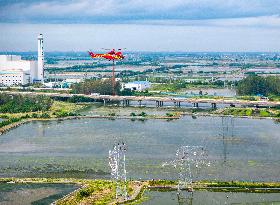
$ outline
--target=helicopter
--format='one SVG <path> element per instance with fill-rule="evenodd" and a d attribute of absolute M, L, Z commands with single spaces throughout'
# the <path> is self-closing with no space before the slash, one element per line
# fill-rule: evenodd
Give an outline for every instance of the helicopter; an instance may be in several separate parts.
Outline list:
<path fill-rule="evenodd" d="M 114 49 L 110 50 L 109 52 L 102 54 L 97 54 L 90 51 L 88 51 L 89 54 L 91 58 L 102 58 L 106 59 L 110 61 L 113 60 L 113 61 L 118 60 L 124 59 L 124 56 L 121 51 L 123 49 L 117 49 L 117 51 Z"/>
<path fill-rule="evenodd" d="M 120 60 L 124 59 L 124 56 L 121 51 L 123 49 L 117 49 L 117 52 L 115 49 L 111 49 L 109 52 L 102 54 L 97 54 L 90 51 L 88 51 L 89 54 L 91 58 L 103 58 L 110 61 L 113 61 L 112 70 L 112 95 L 114 96 L 116 94 L 115 91 L 115 84 L 116 86 L 115 77 L 115 62 L 116 60 Z M 108 50 L 110 49 L 106 49 L 104 50 Z"/>

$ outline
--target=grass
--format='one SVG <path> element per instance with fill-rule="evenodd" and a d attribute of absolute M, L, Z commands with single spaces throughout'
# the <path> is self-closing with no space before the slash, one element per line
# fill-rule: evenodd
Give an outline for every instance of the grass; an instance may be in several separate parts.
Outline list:
<path fill-rule="evenodd" d="M 278 95 L 270 95 L 268 96 L 269 100 L 270 101 L 280 101 L 280 96 Z"/>
<path fill-rule="evenodd" d="M 50 115 L 50 117 L 55 117 L 55 114 L 53 113 L 75 113 L 80 110 L 84 108 L 85 108 L 86 105 L 83 105 L 72 103 L 58 101 L 54 101 L 49 110 L 50 111 L 43 112 L 39 111 L 35 112 L 17 113 L 4 113 L 0 115 L 1 118 L 7 118 L 5 119 L 14 118 L 19 118 L 26 115 L 30 116 L 31 119 L 32 117 L 32 115 L 34 114 L 38 115 L 34 118 L 36 118 L 44 113 L 46 113 Z"/>
<path fill-rule="evenodd" d="M 81 105 L 79 104 L 66 102 L 58 101 L 54 101 L 50 109 L 51 112 L 75 112 L 84 108 L 85 106 L 86 105 Z"/>
<path fill-rule="evenodd" d="M 153 87 L 149 89 L 152 90 L 161 91 L 168 92 L 174 92 L 179 90 L 181 88 L 179 87 L 175 84 L 171 83 L 163 83 L 161 84 L 155 84 L 151 86 Z"/>
<path fill-rule="evenodd" d="M 238 116 L 242 116 L 263 117 L 280 117 L 280 110 L 278 109 L 265 108 L 261 109 L 255 108 L 226 108 L 224 109 L 215 111 L 212 113 L 217 114 L 229 115 Z"/>
<path fill-rule="evenodd" d="M 86 180 L 83 187 L 68 197 L 58 200 L 56 204 L 59 205 L 70 205 L 87 203 L 94 204 L 107 204 L 113 200 L 114 200 L 115 192 L 115 186 L 113 182 L 108 180 Z"/>
<path fill-rule="evenodd" d="M 278 182 L 247 182 L 239 181 L 221 182 L 209 182 L 205 181 L 204 184 L 208 187 L 228 187 L 245 188 L 280 188 L 280 183 Z"/>
<path fill-rule="evenodd" d="M 244 100 L 252 101 L 256 101 L 259 100 L 259 97 L 255 96 L 238 96 L 237 99 Z"/>
<path fill-rule="evenodd" d="M 36 118 L 44 119 L 51 118 L 58 118 L 70 116 L 74 116 L 78 115 L 77 112 L 82 109 L 85 108 L 85 105 L 81 105 L 73 103 L 64 102 L 58 101 L 53 101 L 53 102 L 49 110 L 44 112 L 39 111 L 35 112 L 17 113 L 6 113 L 0 114 L 0 118 L 6 119 L 4 121 L 0 122 L 0 128 L 11 125 L 11 124 L 19 122 L 25 119 Z"/>
<path fill-rule="evenodd" d="M 173 180 L 151 180 L 149 181 L 148 182 L 149 186 L 170 186 L 177 185 L 177 182 Z"/>

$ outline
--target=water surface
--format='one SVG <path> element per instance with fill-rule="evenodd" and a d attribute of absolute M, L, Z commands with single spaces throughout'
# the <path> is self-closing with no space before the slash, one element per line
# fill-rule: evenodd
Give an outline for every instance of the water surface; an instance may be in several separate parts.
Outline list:
<path fill-rule="evenodd" d="M 56 200 L 73 191 L 79 187 L 77 185 L 69 184 L 43 184 L 29 183 L 31 184 L 25 183 L 17 184 L 0 183 L 0 205 L 13 205 L 17 204 L 24 205 L 45 205 L 50 204 Z"/>
<path fill-rule="evenodd" d="M 194 191 L 193 194 L 187 193 L 183 193 L 184 197 L 178 199 L 177 192 L 175 191 L 169 192 L 147 191 L 144 194 L 145 201 L 140 204 L 147 205 L 176 205 L 180 204 L 197 205 L 215 205 L 234 204 L 239 205 L 237 204 L 256 205 L 280 205 L 280 193 L 253 193 L 231 192 L 218 192 L 198 191 Z"/>
<path fill-rule="evenodd" d="M 0 136 L 0 177 L 20 176 L 37 177 L 67 177 L 106 178 L 110 177 L 110 171 L 108 165 L 108 151 L 116 141 L 123 140 L 128 144 L 127 159 L 127 172 L 128 178 L 143 179 L 161 178 L 170 179 L 177 179 L 177 171 L 172 167 L 161 167 L 162 163 L 173 159 L 178 148 L 183 145 L 198 145 L 205 146 L 208 151 L 208 156 L 211 166 L 199 170 L 194 169 L 194 179 L 269 181 L 280 181 L 280 135 L 280 125 L 271 120 L 264 120 L 222 117 L 196 117 L 186 116 L 178 120 L 169 121 L 165 120 L 146 120 L 142 121 L 97 119 L 89 119 L 58 121 L 33 122 L 23 125 Z"/>

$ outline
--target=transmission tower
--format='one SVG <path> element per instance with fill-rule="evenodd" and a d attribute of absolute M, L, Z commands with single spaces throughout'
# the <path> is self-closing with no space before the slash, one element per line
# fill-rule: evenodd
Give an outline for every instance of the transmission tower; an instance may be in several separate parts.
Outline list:
<path fill-rule="evenodd" d="M 206 164 L 210 165 L 210 163 L 206 162 L 207 156 L 206 150 L 205 150 L 203 146 L 182 146 L 177 150 L 175 159 L 169 162 L 164 163 L 163 166 L 170 165 L 174 166 L 174 168 L 178 169 L 179 173 L 178 178 L 177 192 L 179 196 L 182 189 L 187 189 L 192 192 L 192 168 L 196 168 L 197 169 Z"/>
<path fill-rule="evenodd" d="M 109 165 L 111 169 L 111 176 L 114 181 L 115 181 L 116 185 L 116 199 L 120 198 L 118 197 L 123 197 L 126 201 L 127 197 L 126 182 L 126 178 L 125 153 L 127 149 L 127 148 L 126 144 L 123 142 L 119 142 L 114 146 L 112 150 L 109 150 Z"/>

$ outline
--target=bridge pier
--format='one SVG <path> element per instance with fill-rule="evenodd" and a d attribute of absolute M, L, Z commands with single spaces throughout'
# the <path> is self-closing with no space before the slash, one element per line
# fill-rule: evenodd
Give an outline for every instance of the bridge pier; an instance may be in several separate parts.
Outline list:
<path fill-rule="evenodd" d="M 234 107 L 236 106 L 232 103 L 231 102 L 230 107 Z"/>
<path fill-rule="evenodd" d="M 125 99 L 126 100 L 122 100 L 123 107 L 128 106 L 129 106 L 130 102 L 129 100 Z"/>
<path fill-rule="evenodd" d="M 199 107 L 198 103 L 193 103 L 193 107 L 198 108 Z"/>
<path fill-rule="evenodd" d="M 181 107 L 181 102 L 179 101 L 174 101 L 174 106 L 177 107 Z"/>
<path fill-rule="evenodd" d="M 139 106 L 140 108 L 142 104 L 142 100 L 138 100 Z"/>
<path fill-rule="evenodd" d="M 158 101 L 157 99 L 156 103 L 156 107 L 162 107 L 163 105 L 163 101 Z"/>
<path fill-rule="evenodd" d="M 106 106 L 106 99 L 103 99 L 103 105 Z"/>
<path fill-rule="evenodd" d="M 211 103 L 212 109 L 216 109 L 217 108 L 217 104 L 215 103 Z"/>

